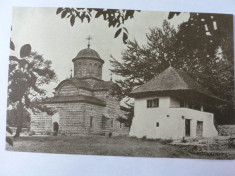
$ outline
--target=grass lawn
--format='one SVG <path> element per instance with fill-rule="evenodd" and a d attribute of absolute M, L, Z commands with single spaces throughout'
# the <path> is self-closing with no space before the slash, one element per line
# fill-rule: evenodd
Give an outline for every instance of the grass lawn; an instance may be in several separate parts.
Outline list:
<path fill-rule="evenodd" d="M 14 140 L 14 146 L 12 147 L 6 144 L 6 150 L 11 151 L 35 152 L 52 153 L 75 154 L 98 155 L 126 156 L 149 157 L 179 158 L 202 158 L 213 159 L 218 157 L 213 156 L 199 155 L 195 154 L 191 154 L 186 151 L 182 149 L 177 149 L 176 147 L 166 144 L 162 141 L 152 141 L 146 140 L 127 137 L 114 137 L 110 138 L 102 136 L 45 136 L 41 137 L 37 136 L 24 136 Z"/>

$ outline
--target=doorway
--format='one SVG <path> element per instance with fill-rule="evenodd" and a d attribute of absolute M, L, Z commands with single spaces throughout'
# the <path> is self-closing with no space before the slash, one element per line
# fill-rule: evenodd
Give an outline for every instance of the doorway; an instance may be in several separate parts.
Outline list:
<path fill-rule="evenodd" d="M 54 136 L 56 136 L 58 135 L 59 128 L 59 124 L 56 122 L 54 122 L 53 125 L 53 130 L 54 134 L 53 132 Z"/>
<path fill-rule="evenodd" d="M 186 137 L 190 137 L 190 130 L 191 132 L 190 121 L 192 120 L 188 119 L 185 119 L 185 135 Z"/>
<path fill-rule="evenodd" d="M 202 137 L 203 135 L 203 122 L 201 121 L 197 121 L 196 135 L 198 137 Z"/>

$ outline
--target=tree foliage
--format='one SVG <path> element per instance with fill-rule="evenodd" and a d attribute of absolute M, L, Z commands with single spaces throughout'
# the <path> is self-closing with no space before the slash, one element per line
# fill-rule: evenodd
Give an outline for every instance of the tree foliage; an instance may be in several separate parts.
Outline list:
<path fill-rule="evenodd" d="M 200 83 L 210 91 L 219 97 L 226 100 L 228 102 L 216 108 L 216 112 L 220 117 L 217 116 L 218 123 L 231 123 L 235 121 L 232 115 L 231 109 L 233 109 L 232 105 L 233 93 L 234 89 L 233 76 L 234 71 L 233 66 L 233 61 L 226 52 L 230 50 L 229 40 L 224 39 L 217 43 L 212 41 L 217 40 L 207 33 L 206 34 L 205 26 L 203 30 L 196 21 L 194 25 L 190 25 L 186 22 L 180 25 L 177 32 L 167 21 L 163 22 L 162 28 L 156 28 L 150 29 L 150 32 L 146 35 L 147 39 L 147 45 L 140 46 L 136 40 L 132 41 L 128 41 L 127 48 L 122 54 L 122 61 L 120 62 L 112 57 L 111 62 L 112 67 L 111 71 L 115 74 L 121 76 L 122 78 L 116 81 L 124 90 L 123 96 L 128 96 L 128 95 L 132 89 L 144 83 L 160 73 L 170 65 L 176 68 L 183 70 Z"/>
<path fill-rule="evenodd" d="M 181 58 L 187 63 L 191 63 L 191 65 L 187 64 L 189 68 L 186 70 L 191 73 L 191 76 L 197 79 L 201 84 L 206 86 L 213 93 L 219 97 L 227 101 L 224 105 L 221 105 L 212 111 L 217 111 L 216 116 L 218 123 L 235 123 L 234 104 L 234 54 L 233 31 L 233 16 L 231 15 L 212 14 L 204 13 L 190 13 L 190 17 L 189 20 L 181 24 L 177 33 L 177 40 L 176 45 L 179 46 L 177 57 Z M 173 13 L 169 13 L 168 19 L 173 18 L 174 15 L 179 15 L 180 13 L 171 12 Z"/>
<path fill-rule="evenodd" d="M 55 79 L 55 72 L 51 68 L 51 61 L 45 59 L 40 55 L 35 52 L 31 52 L 31 45 L 27 44 L 22 46 L 20 52 L 20 59 L 15 56 L 9 56 L 9 67 L 8 90 L 8 108 L 14 110 L 15 119 L 17 119 L 17 128 L 16 132 L 15 137 L 19 136 L 29 110 L 32 110 L 32 112 L 43 111 L 51 111 L 39 103 L 46 96 L 45 91 L 41 88 L 43 84 L 48 84 L 51 80 Z M 12 44 L 10 47 L 12 48 Z M 7 112 L 10 113 L 10 111 Z"/>
<path fill-rule="evenodd" d="M 108 22 L 108 27 L 118 28 L 113 38 L 117 38 L 122 32 L 122 37 L 123 41 L 126 45 L 128 37 L 128 30 L 125 28 L 124 23 L 129 19 L 130 19 L 134 18 L 134 14 L 141 11 L 137 10 L 128 10 L 108 9 L 101 9 L 83 8 L 58 8 L 56 12 L 57 15 L 61 14 L 61 18 L 69 18 L 71 26 L 74 26 L 76 19 L 80 19 L 81 22 L 84 22 L 85 19 L 89 23 L 93 17 L 96 18 L 103 18 L 103 20 Z"/>
<path fill-rule="evenodd" d="M 117 61 L 113 56 L 110 62 L 112 66 L 111 71 L 115 74 L 121 76 L 122 78 L 116 81 L 123 89 L 123 97 L 128 95 L 133 88 L 140 85 L 154 77 L 156 75 L 160 73 L 171 64 L 181 64 L 175 58 L 176 51 L 177 51 L 173 44 L 176 42 L 176 30 L 165 20 L 163 24 L 162 28 L 154 28 L 150 29 L 150 31 L 146 36 L 148 41 L 146 45 L 140 46 L 136 40 L 132 41 L 128 41 L 127 48 L 122 54 L 122 62 Z"/>

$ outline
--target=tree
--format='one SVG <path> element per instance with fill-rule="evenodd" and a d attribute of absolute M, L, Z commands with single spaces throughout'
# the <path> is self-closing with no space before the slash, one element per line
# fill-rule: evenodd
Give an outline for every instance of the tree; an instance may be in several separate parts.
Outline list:
<path fill-rule="evenodd" d="M 40 55 L 35 52 L 31 52 L 31 45 L 27 44 L 22 46 L 20 51 L 20 55 L 21 59 L 19 59 L 15 56 L 10 56 L 9 61 L 10 61 L 9 66 L 8 94 L 8 109 L 16 109 L 17 127 L 15 137 L 19 137 L 24 121 L 25 117 L 25 113 L 31 109 L 33 113 L 40 110 L 45 111 L 50 112 L 46 107 L 41 105 L 40 102 L 45 96 L 45 91 L 41 87 L 42 85 L 47 84 L 56 77 L 54 72 L 51 68 L 51 61 L 45 59 Z M 14 44 L 15 43 L 11 42 L 11 48 L 14 49 Z"/>
<path fill-rule="evenodd" d="M 127 49 L 122 53 L 122 62 L 117 61 L 112 55 L 110 62 L 112 66 L 111 71 L 115 74 L 121 76 L 121 79 L 115 81 L 122 87 L 123 91 L 122 97 L 128 97 L 129 93 L 136 87 L 141 85 L 163 71 L 166 68 L 170 65 L 173 65 L 179 67 L 183 64 L 175 59 L 176 52 L 177 50 L 174 46 L 176 39 L 176 31 L 173 26 L 169 25 L 171 24 L 165 20 L 163 22 L 162 28 L 151 28 L 149 33 L 146 34 L 147 40 L 147 45 L 140 46 L 136 40 L 132 41 L 128 41 L 127 45 Z M 131 125 L 134 114 L 134 106 L 127 101 L 126 104 L 129 110 L 126 114 L 127 118 L 119 117 L 117 120 L 125 124 L 130 127 Z"/>
<path fill-rule="evenodd" d="M 12 127 L 17 127 L 18 118 L 17 114 L 17 112 L 18 114 L 17 109 L 11 109 L 7 110 L 7 124 Z M 25 128 L 29 127 L 30 121 L 30 113 L 26 110 L 24 108 L 23 117 L 23 123 L 22 127 Z"/>
<path fill-rule="evenodd" d="M 223 106 L 216 107 L 213 111 L 217 112 L 215 116 L 218 123 L 235 123 L 234 112 L 234 101 L 235 103 L 234 94 L 234 58 L 233 27 L 233 16 L 231 15 L 212 14 L 204 13 L 190 13 L 190 17 L 189 20 L 181 24 L 177 33 L 177 40 L 176 45 L 180 47 L 177 53 L 177 57 L 180 58 L 186 62 L 188 69 L 185 70 L 190 73 L 192 77 L 198 80 L 201 84 L 206 86 L 213 93 L 223 99 L 227 101 Z M 168 17 L 170 19 L 174 17 L 174 15 L 178 15 L 181 13 L 171 12 Z"/>
<path fill-rule="evenodd" d="M 61 14 L 61 18 L 70 18 L 70 23 L 72 27 L 75 23 L 76 18 L 80 19 L 82 23 L 83 22 L 85 18 L 89 24 L 90 20 L 91 22 L 92 17 L 98 18 L 102 18 L 103 16 L 104 21 L 108 21 L 108 27 L 118 28 L 114 36 L 116 39 L 122 32 L 122 37 L 123 41 L 126 45 L 128 37 L 128 31 L 124 26 L 124 24 L 126 20 L 134 18 L 134 14 L 137 12 L 140 12 L 140 10 L 128 10 L 108 9 L 102 9 L 82 8 L 58 8 L 56 12 L 56 15 Z"/>
<path fill-rule="evenodd" d="M 183 64 L 175 58 L 176 51 L 177 51 L 173 44 L 176 42 L 176 31 L 173 26 L 169 25 L 171 24 L 165 20 L 164 20 L 162 28 L 154 28 L 150 29 L 150 33 L 146 34 L 148 40 L 147 45 L 141 46 L 138 44 L 136 40 L 132 41 L 128 41 L 127 48 L 122 54 L 122 62 L 117 61 L 114 57 L 110 57 L 112 58 L 110 61 L 112 67 L 111 71 L 115 74 L 121 76 L 122 78 L 116 81 L 123 89 L 123 97 L 128 96 L 128 95 L 132 89 L 140 85 L 154 77 L 156 75 L 160 73 L 170 65 L 170 64 L 178 67 Z"/>
<path fill-rule="evenodd" d="M 231 103 L 233 88 L 233 64 L 230 63 L 231 59 L 227 59 L 225 55 L 219 55 L 219 49 L 222 54 L 227 46 L 225 39 L 225 43 L 220 45 L 216 44 L 210 44 L 210 36 L 204 36 L 204 34 L 197 34 L 196 30 L 184 31 L 185 35 L 198 35 L 197 40 L 189 41 L 184 41 L 184 39 L 179 37 L 179 32 L 183 35 L 182 31 L 187 30 L 180 26 L 178 33 L 175 30 L 168 22 L 164 21 L 163 24 L 163 29 L 158 28 L 150 29 L 150 33 L 146 35 L 148 40 L 147 45 L 141 46 L 138 45 L 137 41 L 128 41 L 127 48 L 122 55 L 122 62 L 117 61 L 113 56 L 110 62 L 113 68 L 110 70 L 115 74 L 121 76 L 122 78 L 116 81 L 124 90 L 123 96 L 128 96 L 132 89 L 144 83 L 160 73 L 170 65 L 176 68 L 183 70 L 196 80 L 200 82 L 203 86 L 208 88 L 211 92 L 220 97 L 227 100 L 226 107 L 216 107 L 217 111 L 219 111 L 220 118 L 216 117 L 221 121 L 218 123 L 230 123 L 234 120 L 226 117 L 229 113 L 228 109 L 231 109 Z M 192 42 L 196 43 L 194 46 Z M 184 44 L 188 42 L 188 45 Z M 225 118 L 221 118 L 222 115 Z"/>

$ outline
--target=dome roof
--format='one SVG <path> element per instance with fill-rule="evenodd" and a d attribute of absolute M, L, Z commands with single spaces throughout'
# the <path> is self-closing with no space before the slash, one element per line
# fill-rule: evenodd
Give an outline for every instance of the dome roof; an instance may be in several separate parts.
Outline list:
<path fill-rule="evenodd" d="M 76 58 L 94 58 L 101 59 L 99 54 L 94 50 L 89 48 L 87 48 L 82 50 L 77 54 Z"/>

